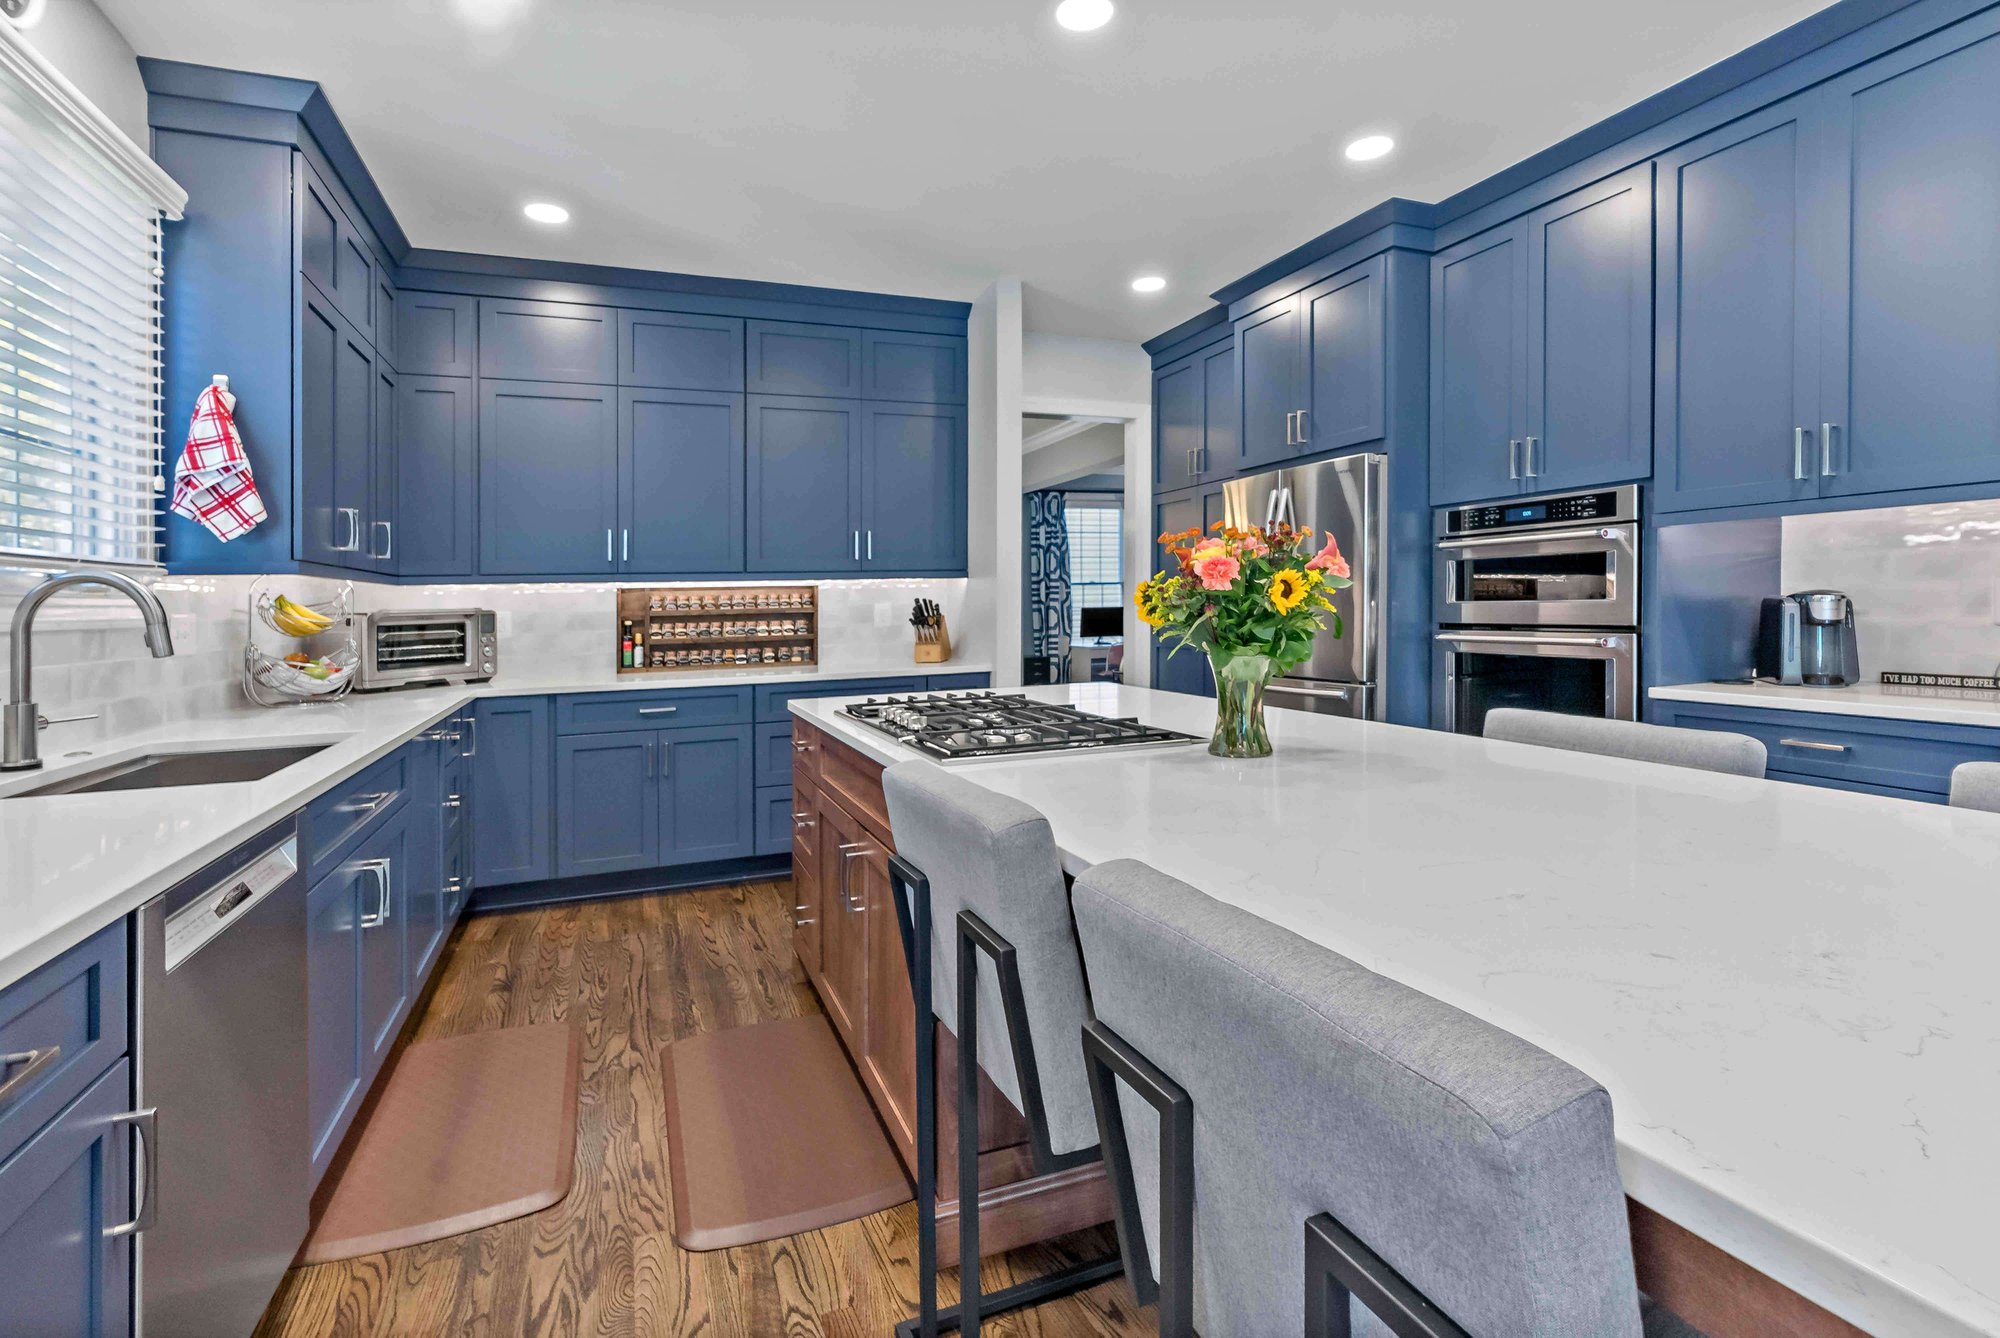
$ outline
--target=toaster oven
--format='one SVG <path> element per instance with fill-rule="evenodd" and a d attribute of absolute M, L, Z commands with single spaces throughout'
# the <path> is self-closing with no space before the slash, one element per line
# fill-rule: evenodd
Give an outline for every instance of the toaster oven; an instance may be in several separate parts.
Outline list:
<path fill-rule="evenodd" d="M 376 690 L 403 686 L 479 682 L 491 679 L 497 670 L 497 621 L 494 611 L 481 609 L 393 610 L 365 614 L 357 690 Z"/>

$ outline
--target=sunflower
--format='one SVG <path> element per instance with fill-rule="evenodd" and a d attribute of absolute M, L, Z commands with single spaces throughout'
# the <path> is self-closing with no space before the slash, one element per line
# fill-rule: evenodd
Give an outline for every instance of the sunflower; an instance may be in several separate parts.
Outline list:
<path fill-rule="evenodd" d="M 1267 593 L 1273 607 L 1281 614 L 1288 614 L 1304 600 L 1308 592 L 1309 586 L 1303 575 L 1296 571 L 1285 569 L 1277 572 L 1270 577 L 1267 586 Z"/>
<path fill-rule="evenodd" d="M 1165 623 L 1165 615 L 1158 605 L 1154 585 L 1150 580 L 1139 583 L 1135 592 L 1134 602 L 1140 618 L 1150 626 L 1157 627 Z"/>

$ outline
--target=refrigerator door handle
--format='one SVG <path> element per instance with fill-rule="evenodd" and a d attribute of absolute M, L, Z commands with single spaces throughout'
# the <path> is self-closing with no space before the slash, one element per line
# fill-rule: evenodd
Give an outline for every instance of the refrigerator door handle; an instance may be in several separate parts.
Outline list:
<path fill-rule="evenodd" d="M 1350 700 L 1357 689 L 1353 686 L 1321 687 L 1310 688 L 1291 686 L 1278 682 L 1272 682 L 1266 686 L 1266 694 L 1282 694 L 1343 700 Z"/>

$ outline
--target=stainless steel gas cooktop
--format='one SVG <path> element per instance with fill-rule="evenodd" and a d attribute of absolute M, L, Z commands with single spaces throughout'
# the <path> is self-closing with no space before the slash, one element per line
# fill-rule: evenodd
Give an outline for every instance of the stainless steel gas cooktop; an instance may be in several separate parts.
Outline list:
<path fill-rule="evenodd" d="M 1197 742 L 1194 736 L 1146 725 L 1133 718 L 1113 718 L 1085 713 L 1067 705 L 1042 702 L 1017 694 L 969 692 L 871 698 L 842 708 L 843 713 L 939 759 L 952 760 L 1108 747 L 1157 746 Z"/>

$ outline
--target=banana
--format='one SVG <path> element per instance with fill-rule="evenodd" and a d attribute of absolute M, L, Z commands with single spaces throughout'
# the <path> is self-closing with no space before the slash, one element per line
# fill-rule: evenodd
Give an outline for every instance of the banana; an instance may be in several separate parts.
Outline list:
<path fill-rule="evenodd" d="M 293 636 L 311 636 L 327 630 L 334 625 L 333 620 L 297 603 L 280 594 L 274 599 L 272 609 L 272 621 L 280 631 Z"/>

